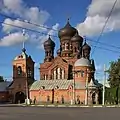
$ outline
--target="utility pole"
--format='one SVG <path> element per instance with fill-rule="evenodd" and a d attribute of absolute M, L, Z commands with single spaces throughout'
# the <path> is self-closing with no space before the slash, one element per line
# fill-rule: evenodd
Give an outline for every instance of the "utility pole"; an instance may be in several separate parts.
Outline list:
<path fill-rule="evenodd" d="M 73 95 L 72 93 L 73 97 L 72 95 L 72 100 L 71 104 L 75 104 L 75 69 L 74 67 L 73 74 Z"/>
<path fill-rule="evenodd" d="M 25 84 L 26 88 L 25 86 L 26 90 L 26 104 L 30 105 L 28 104 L 30 104 L 29 93 L 28 78 L 28 69 L 27 72 L 27 76 L 26 74 L 27 79 L 26 77 L 26 84 L 25 82 L 26 86 Z M 23 39 L 23 51 L 25 49 L 25 41 Z M 22 33 L 25 38 L 25 31 L 24 28 Z M 26 53 L 25 52 L 25 51 L 22 52 Z"/>
<path fill-rule="evenodd" d="M 104 64 L 104 73 L 103 86 L 103 97 L 102 101 L 103 99 L 102 104 L 105 105 L 105 89 L 106 77 L 106 66 Z"/>
<path fill-rule="evenodd" d="M 86 88 L 85 101 L 85 105 L 88 105 L 88 68 L 86 71 Z"/>

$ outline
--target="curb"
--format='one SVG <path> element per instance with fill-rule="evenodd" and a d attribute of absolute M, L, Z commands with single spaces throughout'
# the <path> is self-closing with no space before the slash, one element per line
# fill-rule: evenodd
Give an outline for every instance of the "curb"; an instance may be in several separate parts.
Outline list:
<path fill-rule="evenodd" d="M 3 106 L 8 107 L 14 106 L 12 107 L 16 106 L 14 107 L 67 107 L 71 108 L 69 107 L 74 108 L 72 107 L 76 108 L 74 107 L 85 108 L 119 108 L 120 106 L 120 105 L 116 106 L 117 105 L 113 105 L 109 106 L 111 105 L 105 106 L 99 105 L 98 107 L 97 105 L 91 106 L 87 105 L 89 106 L 84 106 L 70 105 L 49 105 L 51 104 L 47 105 L 41 105 L 43 104 L 37 105 L 33 105 L 19 104 L 1 104 L 0 107 L 5 107 Z"/>

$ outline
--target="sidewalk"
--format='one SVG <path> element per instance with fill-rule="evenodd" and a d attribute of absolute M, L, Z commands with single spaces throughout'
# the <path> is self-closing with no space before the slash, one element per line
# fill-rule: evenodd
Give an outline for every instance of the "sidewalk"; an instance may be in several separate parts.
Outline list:
<path fill-rule="evenodd" d="M 82 105 L 61 105 L 47 104 L 48 105 L 38 104 L 35 105 L 31 104 L 33 105 L 19 104 L 0 104 L 0 107 L 76 107 L 83 108 L 90 107 L 88 108 L 92 107 L 95 108 L 107 107 L 111 108 L 116 107 L 114 108 L 119 107 L 120 107 L 120 105 L 104 105 L 106 106 L 100 105 L 92 105 L 94 106 L 90 105 L 86 105 L 88 106 Z"/>

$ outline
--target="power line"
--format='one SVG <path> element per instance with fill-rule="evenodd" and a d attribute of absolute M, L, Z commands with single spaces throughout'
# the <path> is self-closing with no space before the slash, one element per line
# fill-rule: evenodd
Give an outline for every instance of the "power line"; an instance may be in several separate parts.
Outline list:
<path fill-rule="evenodd" d="M 41 33 L 39 34 L 49 35 L 47 33 L 35 30 L 28 28 L 17 26 L 12 24 L 1 22 L 0 23 L 8 25 L 19 28 L 28 30 L 34 32 Z M 38 27 L 44 28 L 56 31 L 59 31 L 45 26 L 43 25 L 39 25 L 34 23 L 23 21 L 25 20 L 19 20 L 20 22 L 27 23 L 34 25 Z M 101 34 L 99 38 L 97 41 L 89 39 L 88 37 L 87 40 L 89 41 L 96 42 L 97 43 L 109 46 L 115 48 L 120 49 L 120 47 L 119 47 L 105 43 L 99 42 L 99 40 L 101 36 Z M 5 16 L 3 17 L 10 18 L 16 20 L 16 18 L 6 15 L 2 13 L 0 13 L 0 15 Z M 50 36 L 55 37 L 59 38 L 57 37 L 59 36 L 52 35 Z M 102 30 L 103 31 L 105 27 L 106 26 L 104 26 Z M 94 47 L 93 53 L 94 51 L 96 47 Z M 108 17 L 107 22 L 109 18 L 110 17 Z M 108 23 L 104 24 L 106 25 Z M 112 9 L 113 11 L 113 6 Z M 110 14 L 112 13 L 111 11 Z M 114 5 L 115 7 L 115 4 Z M 102 32 L 101 31 L 101 33 L 102 33 Z"/>
<path fill-rule="evenodd" d="M 5 17 L 8 18 L 12 19 L 13 20 L 17 20 L 21 22 L 33 25 L 37 27 L 49 29 L 47 30 L 51 30 L 58 31 L 58 30 L 48 27 L 44 26 L 45 25 L 40 25 L 35 23 L 29 22 L 31 21 L 26 21 L 18 19 L 17 19 L 14 17 L 9 16 L 4 14 L 0 12 L 0 15 Z"/>
<path fill-rule="evenodd" d="M 9 25 L 15 27 L 22 29 L 24 29 L 34 32 L 46 35 L 48 35 L 48 34 L 43 32 L 31 29 L 30 28 L 22 27 L 11 24 L 3 22 L 0 21 L 1 24 Z M 51 35 L 51 36 L 56 37 L 58 36 Z"/>
<path fill-rule="evenodd" d="M 97 44 L 101 38 L 105 28 L 108 22 L 109 18 L 110 18 L 114 8 L 117 2 L 117 0 L 116 0 L 113 5 L 111 10 L 106 20 L 101 32 L 97 40 Z M 95 51 L 95 47 L 96 48 L 95 46 L 91 55 L 92 56 Z"/>
<path fill-rule="evenodd" d="M 98 41 L 99 44 L 109 46 L 107 47 L 112 47 L 118 49 L 120 49 L 120 47 L 113 45 L 102 42 L 100 42 Z M 86 37 L 86 40 L 91 41 L 96 43 L 97 41 L 91 39 Z"/>
<path fill-rule="evenodd" d="M 0 21 L 1 24 L 4 24 L 9 25 L 15 27 L 22 28 L 20 29 L 25 29 L 30 31 L 35 32 L 42 34 L 48 35 L 49 34 L 38 31 L 27 28 L 14 25 L 6 23 Z M 91 45 L 92 46 L 96 47 L 101 49 L 101 48 L 105 50 L 112 51 L 110 52 L 120 53 L 120 52 L 109 49 L 97 46 Z M 97 42 L 99 41 L 93 41 L 95 40 L 86 39 L 89 41 Z M 118 49 L 120 49 L 120 48 L 115 46 L 110 45 L 108 46 L 116 47 Z M 57 38 L 58 38 L 58 37 L 54 35 L 50 35 Z M 104 44 L 106 43 L 102 43 L 100 44 Z M 109 45 L 107 44 L 106 44 L 107 46 Z"/>
<path fill-rule="evenodd" d="M 92 46 L 100 49 L 109 51 L 120 54 L 120 51 L 117 51 L 106 48 L 94 45 L 90 45 Z"/>

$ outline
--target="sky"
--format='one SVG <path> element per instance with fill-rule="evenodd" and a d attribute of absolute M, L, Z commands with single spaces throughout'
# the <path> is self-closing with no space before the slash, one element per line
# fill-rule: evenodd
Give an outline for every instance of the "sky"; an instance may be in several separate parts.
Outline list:
<path fill-rule="evenodd" d="M 55 51 L 56 56 L 56 50 L 59 49 L 59 45 L 58 30 L 63 27 L 66 23 L 68 18 L 70 19 L 70 24 L 74 27 L 79 31 L 79 35 L 86 36 L 87 42 L 92 48 L 91 53 L 91 58 L 95 60 L 96 72 L 96 79 L 103 81 L 103 69 L 104 63 L 108 69 L 111 61 L 114 61 L 118 59 L 120 52 L 120 44 L 119 40 L 120 36 L 120 0 L 117 0 L 115 6 L 102 34 L 101 33 L 102 29 L 105 24 L 108 17 L 115 2 L 115 0 L 56 0 L 50 0 L 52 1 L 46 0 L 13 0 L 0 0 L 0 50 L 1 54 L 0 61 L 0 73 L 5 79 L 12 80 L 12 62 L 16 56 L 21 53 L 22 45 L 23 41 L 25 41 L 25 45 L 27 54 L 32 56 L 32 57 L 35 62 L 35 79 L 39 80 L 39 63 L 43 62 L 44 58 L 44 50 L 43 45 L 44 41 L 48 39 L 48 35 L 51 35 L 52 40 L 54 40 L 56 44 Z M 23 30 L 25 27 L 24 36 L 23 35 Z M 101 35 L 100 39 L 99 39 L 100 33 Z M 99 42 L 97 43 L 97 39 Z"/>

